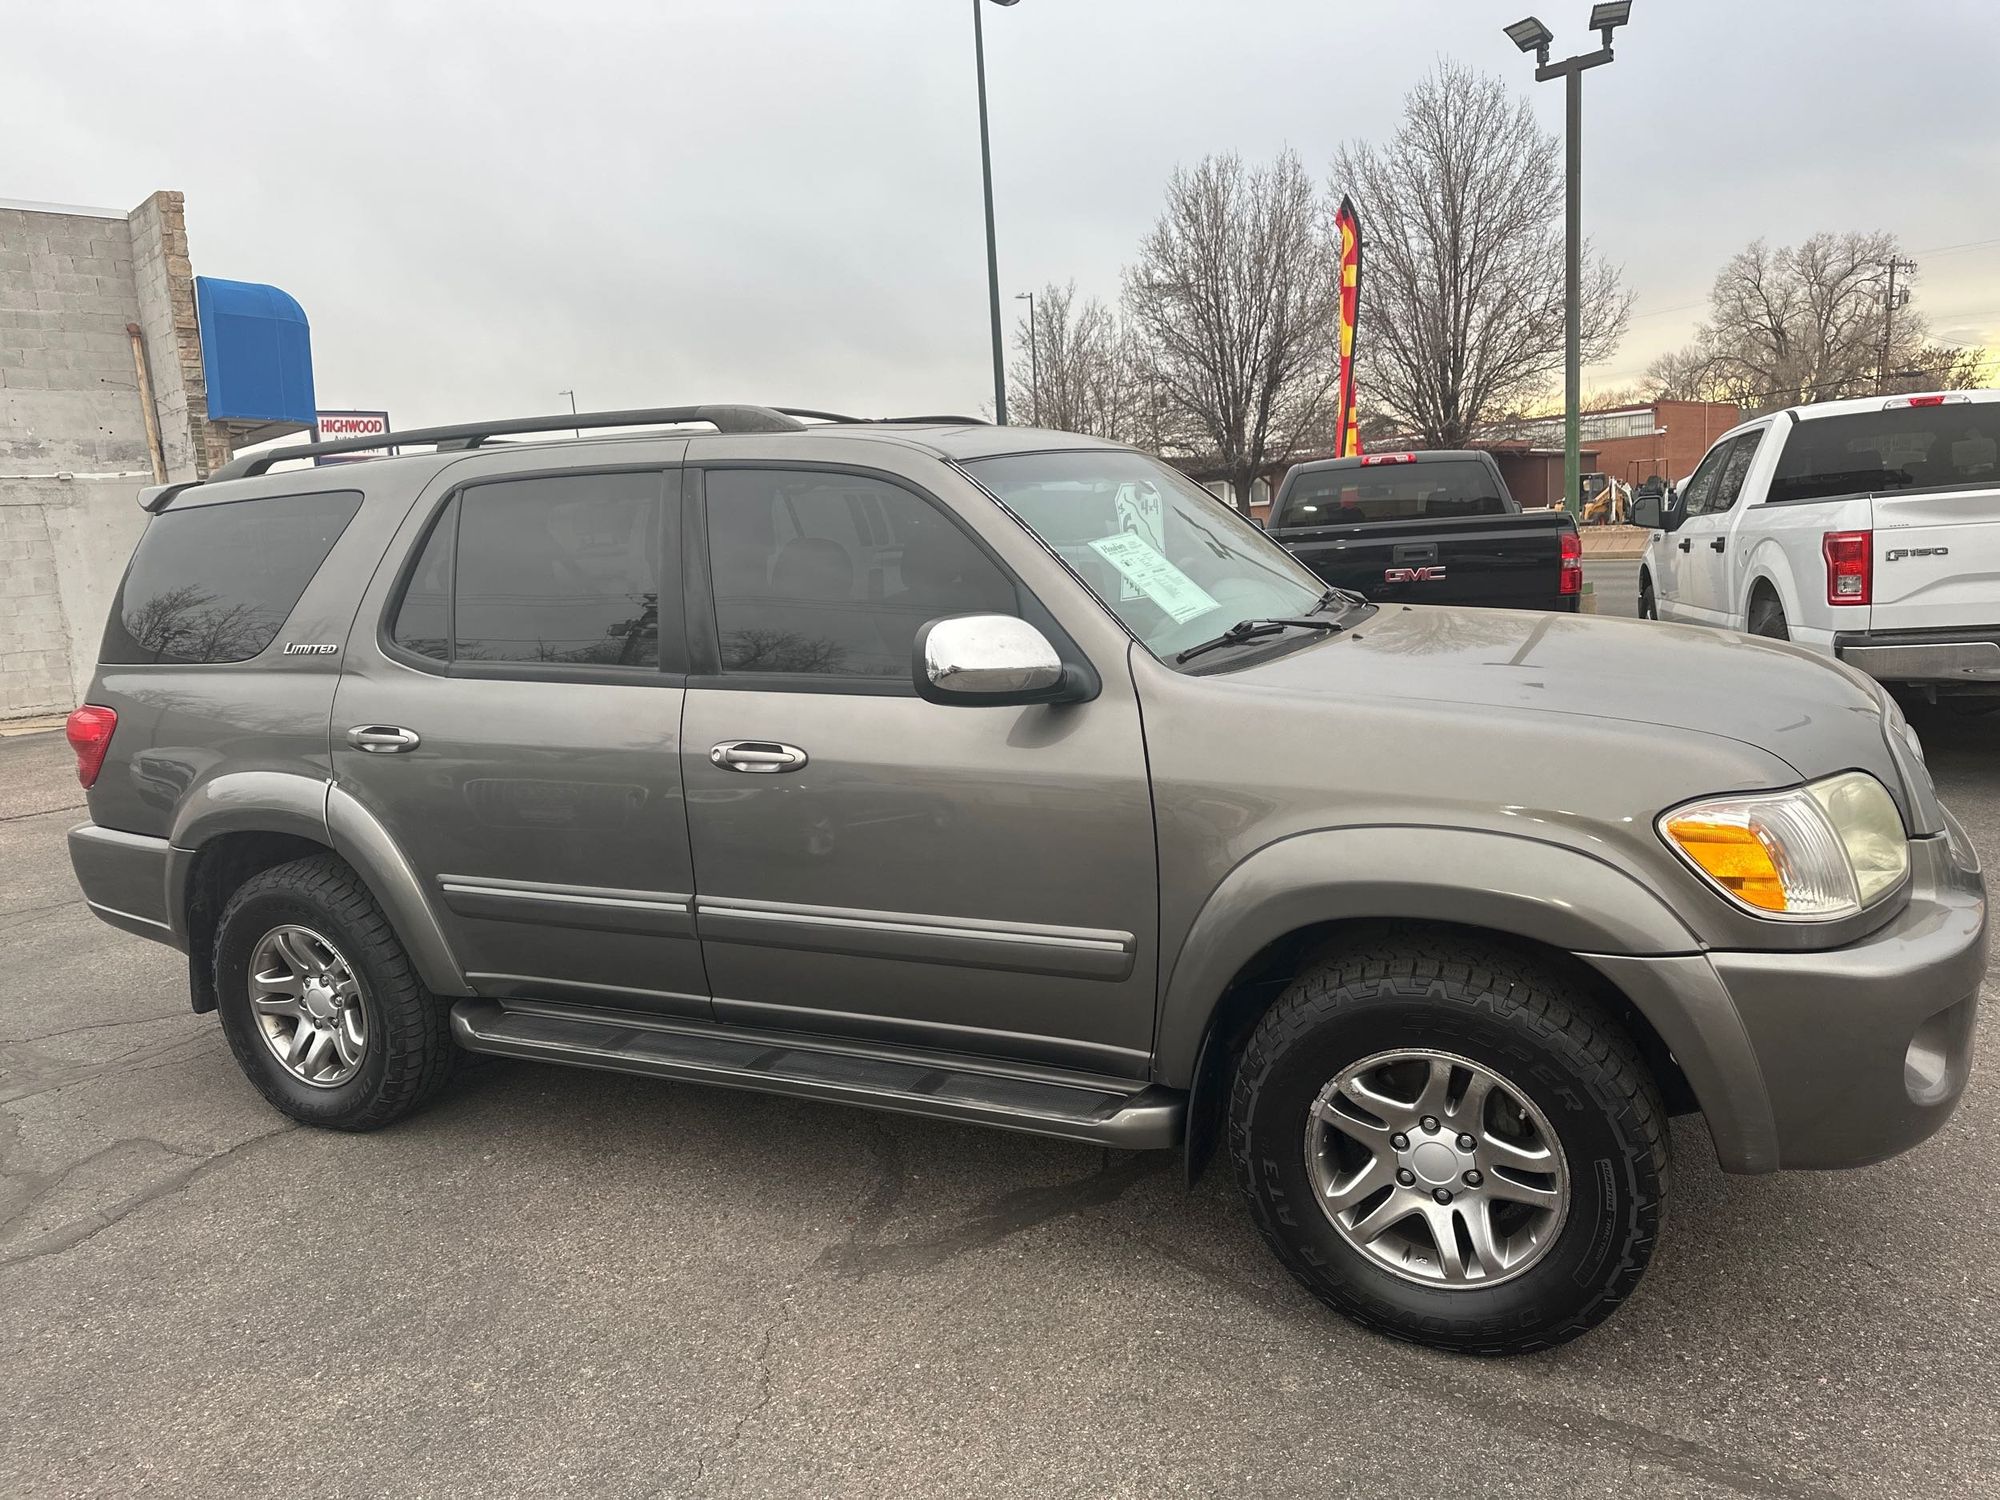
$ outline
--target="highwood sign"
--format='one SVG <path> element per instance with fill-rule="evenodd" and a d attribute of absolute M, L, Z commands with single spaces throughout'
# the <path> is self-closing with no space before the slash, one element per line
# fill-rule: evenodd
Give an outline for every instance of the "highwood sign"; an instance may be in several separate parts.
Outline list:
<path fill-rule="evenodd" d="M 346 439 L 385 436 L 390 432 L 390 417 L 386 411 L 355 411 L 320 411 L 316 413 L 314 441 L 325 442 Z M 395 449 L 385 444 L 382 448 L 356 451 L 350 453 L 314 456 L 315 465 L 337 464 L 391 455 Z"/>

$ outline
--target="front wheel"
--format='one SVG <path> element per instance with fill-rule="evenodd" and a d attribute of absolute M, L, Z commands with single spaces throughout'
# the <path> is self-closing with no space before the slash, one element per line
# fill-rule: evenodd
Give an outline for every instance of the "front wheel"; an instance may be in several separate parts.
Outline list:
<path fill-rule="evenodd" d="M 1230 1143 L 1239 1181 L 1267 1243 L 1308 1290 L 1362 1324 L 1414 1342 L 1467 1353 L 1512 1354 L 1559 1344 L 1597 1325 L 1634 1289 L 1650 1258 L 1659 1226 L 1666 1159 L 1665 1116 L 1656 1087 L 1629 1038 L 1585 996 L 1505 950 L 1418 936 L 1341 954 L 1305 971 L 1261 1020 L 1241 1057 L 1231 1101 Z"/>
<path fill-rule="evenodd" d="M 1638 603 L 1638 618 L 1645 620 L 1658 620 L 1658 612 L 1654 588 L 1650 575 L 1642 570 L 1640 577 Z"/>

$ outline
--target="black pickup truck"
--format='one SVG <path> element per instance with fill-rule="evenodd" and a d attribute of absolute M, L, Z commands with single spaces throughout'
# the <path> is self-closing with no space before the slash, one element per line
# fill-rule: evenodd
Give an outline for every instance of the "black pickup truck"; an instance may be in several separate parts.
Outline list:
<path fill-rule="evenodd" d="M 1579 607 L 1582 575 L 1580 538 L 1573 517 L 1560 510 L 1525 511 L 1511 496 L 1491 455 L 1477 450 L 1377 454 L 1304 463 L 1289 470 L 1271 507 L 1267 531 L 1328 583 L 1359 591 L 1372 601 L 1486 606 L 1575 612 Z"/>

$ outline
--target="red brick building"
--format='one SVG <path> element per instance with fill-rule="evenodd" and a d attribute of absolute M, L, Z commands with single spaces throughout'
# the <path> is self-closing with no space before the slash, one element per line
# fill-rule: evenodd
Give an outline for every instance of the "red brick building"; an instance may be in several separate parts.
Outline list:
<path fill-rule="evenodd" d="M 1734 403 L 1659 401 L 1584 413 L 1580 421 L 1584 472 L 1601 472 L 1633 486 L 1654 474 L 1671 483 L 1686 479 L 1715 439 L 1742 419 Z M 1540 454 L 1552 449 L 1556 455 L 1556 495 L 1560 493 L 1560 457 L 1564 436 L 1562 417 L 1557 416 L 1507 424 L 1490 432 L 1476 445 L 1494 451 L 1515 495 L 1524 504 L 1542 503 L 1537 486 L 1517 487 L 1504 453 Z"/>

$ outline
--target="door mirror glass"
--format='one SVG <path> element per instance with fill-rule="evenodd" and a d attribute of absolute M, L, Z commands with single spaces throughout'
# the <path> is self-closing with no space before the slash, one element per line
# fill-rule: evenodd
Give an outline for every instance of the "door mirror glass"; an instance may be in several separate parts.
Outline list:
<path fill-rule="evenodd" d="M 1647 529 L 1656 530 L 1662 528 L 1663 497 L 1656 493 L 1640 493 L 1635 495 L 1631 503 L 1630 524 Z"/>
<path fill-rule="evenodd" d="M 923 626 L 916 635 L 914 657 L 915 684 L 921 697 L 939 704 L 993 705 L 1050 703 L 1071 697 L 1070 677 L 1055 647 L 1037 627 L 1015 616 L 974 614 L 936 619 Z"/>

